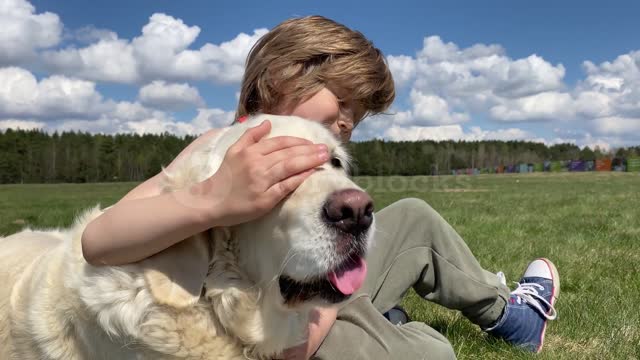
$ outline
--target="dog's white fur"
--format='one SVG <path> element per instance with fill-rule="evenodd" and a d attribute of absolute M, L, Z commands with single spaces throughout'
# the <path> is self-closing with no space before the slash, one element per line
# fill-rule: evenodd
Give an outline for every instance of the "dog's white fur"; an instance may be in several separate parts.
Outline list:
<path fill-rule="evenodd" d="M 303 340 L 309 307 L 319 304 L 313 301 L 291 307 L 284 305 L 277 279 L 282 273 L 298 281 L 324 275 L 341 261 L 335 249 L 334 233 L 327 229 L 318 215 L 328 195 L 337 190 L 353 188 L 360 189 L 346 177 L 345 170 L 326 164 L 307 179 L 293 194 L 267 215 L 257 220 L 229 228 L 216 228 L 183 241 L 164 251 L 138 263 L 124 266 L 94 267 L 83 261 L 80 239 L 85 226 L 104 211 L 96 207 L 80 215 L 71 228 L 40 231 L 28 229 L 0 240 L 0 359 L 38 360 L 44 359 L 224 359 L 269 358 Z M 330 152 L 344 164 L 348 163 L 347 155 L 337 139 L 320 124 L 297 118 L 260 115 L 244 123 L 228 128 L 166 176 L 165 190 L 170 191 L 205 179 L 217 171 L 227 150 L 246 130 L 267 118 L 273 123 L 270 136 L 292 135 L 327 144 Z"/>

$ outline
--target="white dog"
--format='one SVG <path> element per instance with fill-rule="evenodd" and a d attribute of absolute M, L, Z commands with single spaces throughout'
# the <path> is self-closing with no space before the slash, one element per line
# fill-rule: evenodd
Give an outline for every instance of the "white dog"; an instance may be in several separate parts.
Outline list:
<path fill-rule="evenodd" d="M 363 259 L 371 243 L 374 221 L 371 199 L 347 177 L 348 157 L 340 142 L 320 124 L 298 118 L 260 115 L 223 131 L 205 147 L 197 151 L 166 177 L 166 192 L 206 179 L 218 169 L 227 150 L 249 128 L 268 118 L 272 123 L 270 137 L 283 135 L 296 136 L 327 145 L 332 159 L 312 174 L 303 184 L 272 211 L 260 219 L 228 228 L 216 228 L 183 241 L 166 250 L 136 264 L 110 267 L 93 267 L 83 260 L 80 238 L 87 224 L 103 212 L 97 207 L 80 215 L 70 229 L 42 231 L 26 230 L 0 240 L 0 359 L 38 360 L 43 359 L 219 359 L 270 358 L 304 339 L 308 310 L 313 306 L 334 306 L 346 299 L 361 286 L 366 274 L 366 264 Z"/>

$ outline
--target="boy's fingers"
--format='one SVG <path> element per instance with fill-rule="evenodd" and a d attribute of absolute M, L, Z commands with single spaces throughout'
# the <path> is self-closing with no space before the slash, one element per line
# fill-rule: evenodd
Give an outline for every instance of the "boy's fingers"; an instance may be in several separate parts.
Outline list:
<path fill-rule="evenodd" d="M 274 166 L 283 161 L 299 156 L 318 156 L 322 153 L 328 153 L 325 145 L 320 145 L 314 144 L 312 145 L 300 145 L 282 149 L 273 152 L 268 155 L 264 156 L 263 161 L 265 167 L 270 170 Z"/>
<path fill-rule="evenodd" d="M 253 128 L 249 128 L 239 139 L 235 144 L 237 146 L 241 149 L 243 149 L 249 146 L 257 143 L 265 136 L 270 132 L 271 128 L 271 124 L 269 120 L 265 120 L 259 125 Z"/>
<path fill-rule="evenodd" d="M 299 186 L 304 182 L 304 180 L 310 176 L 315 170 L 311 169 L 287 178 L 284 180 L 273 185 L 268 191 L 269 195 L 274 198 L 275 202 L 278 202 L 295 190 Z"/>
<path fill-rule="evenodd" d="M 265 139 L 254 145 L 254 149 L 263 155 L 267 155 L 275 151 L 295 146 L 302 145 L 309 145 L 313 143 L 308 140 L 301 138 L 290 136 L 279 136 L 274 138 Z"/>
<path fill-rule="evenodd" d="M 328 154 L 325 154 L 319 155 L 301 155 L 279 162 L 274 165 L 267 171 L 266 175 L 270 182 L 274 183 L 279 182 L 289 177 L 302 172 L 313 169 L 325 163 L 328 159 Z"/>

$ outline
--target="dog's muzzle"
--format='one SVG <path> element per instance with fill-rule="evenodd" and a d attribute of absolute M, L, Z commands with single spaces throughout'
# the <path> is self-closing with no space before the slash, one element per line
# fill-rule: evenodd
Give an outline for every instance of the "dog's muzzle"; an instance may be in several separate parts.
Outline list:
<path fill-rule="evenodd" d="M 348 189 L 335 192 L 330 195 L 323 207 L 323 219 L 326 224 L 337 229 L 341 232 L 358 237 L 368 230 L 372 223 L 373 219 L 373 203 L 369 195 L 362 191 L 354 189 Z"/>
<path fill-rule="evenodd" d="M 293 305 L 318 297 L 332 303 L 343 302 L 361 287 L 366 277 L 367 266 L 364 258 L 367 247 L 368 232 L 373 222 L 373 203 L 369 195 L 360 190 L 354 189 L 335 191 L 328 198 L 322 208 L 321 219 L 327 227 L 335 232 L 335 249 L 333 257 L 339 260 L 335 266 L 323 276 L 302 282 L 282 274 L 279 279 L 280 290 L 286 304 Z"/>

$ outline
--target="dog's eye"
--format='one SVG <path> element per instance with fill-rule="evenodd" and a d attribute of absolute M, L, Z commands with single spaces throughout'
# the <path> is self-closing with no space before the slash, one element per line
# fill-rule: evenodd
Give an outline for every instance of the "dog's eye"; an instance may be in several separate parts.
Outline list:
<path fill-rule="evenodd" d="M 340 159 L 336 157 L 334 157 L 331 159 L 331 163 L 333 167 L 338 168 L 342 168 L 342 163 Z"/>

